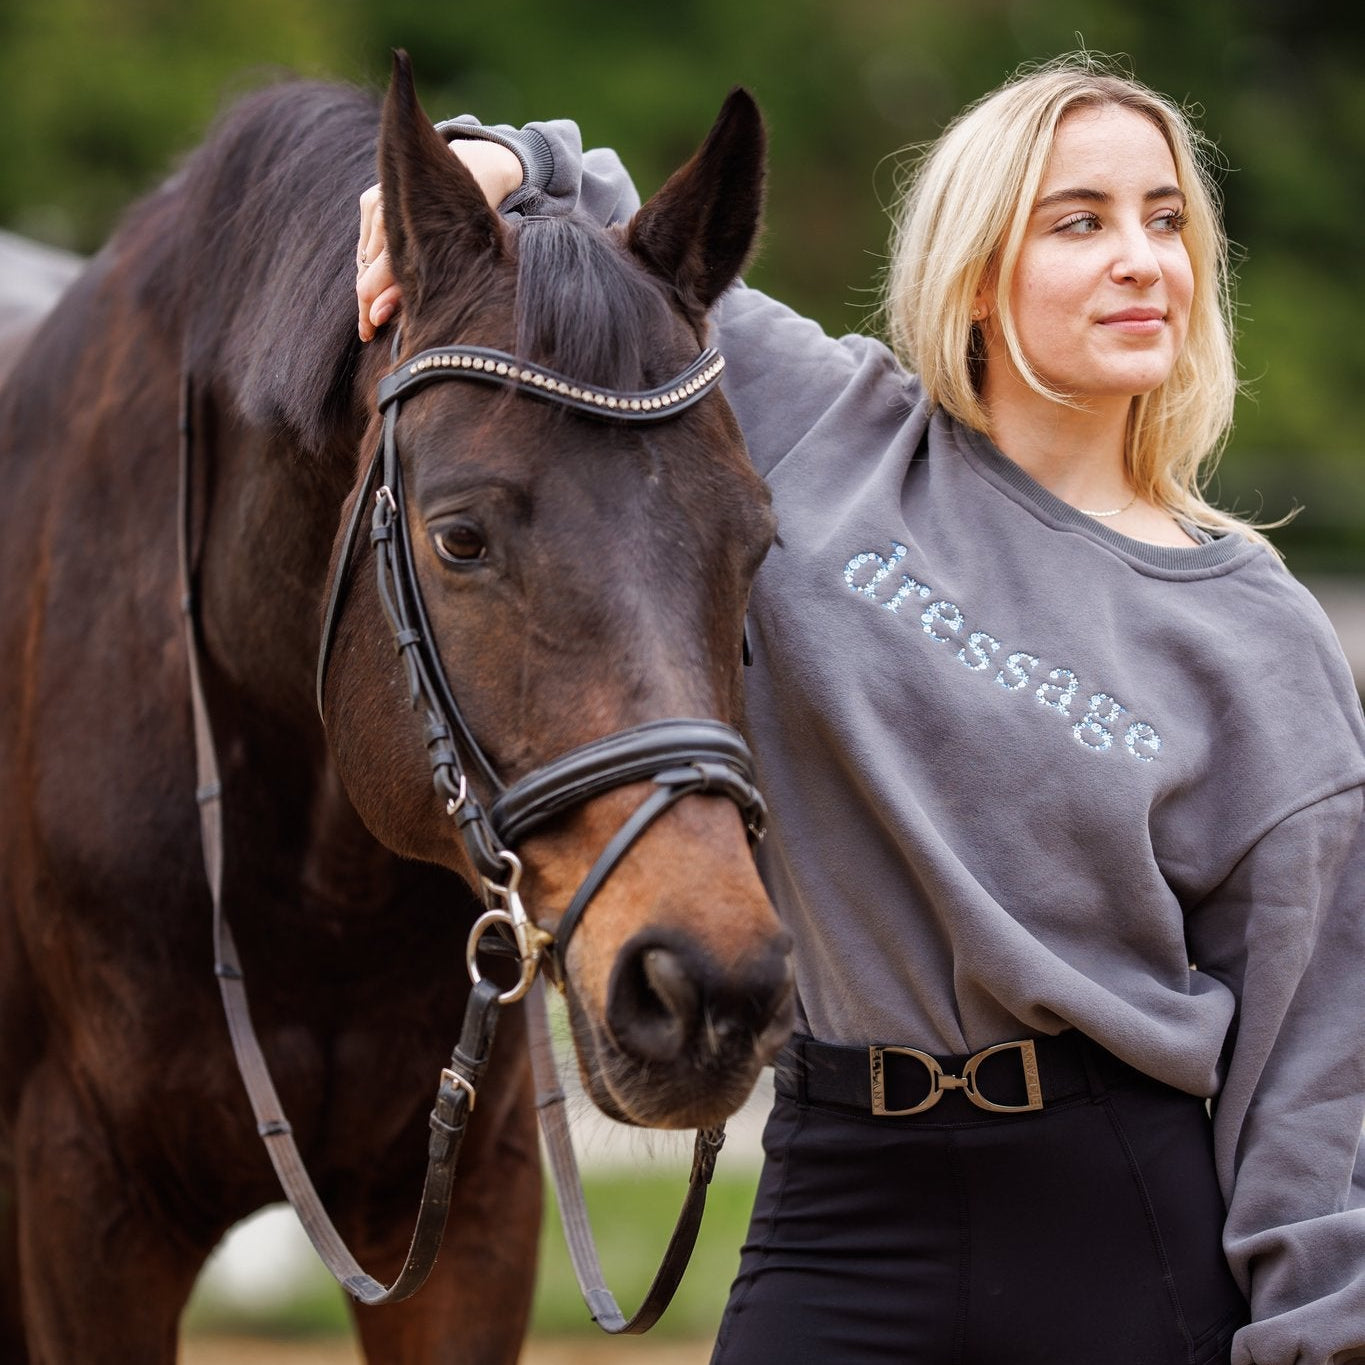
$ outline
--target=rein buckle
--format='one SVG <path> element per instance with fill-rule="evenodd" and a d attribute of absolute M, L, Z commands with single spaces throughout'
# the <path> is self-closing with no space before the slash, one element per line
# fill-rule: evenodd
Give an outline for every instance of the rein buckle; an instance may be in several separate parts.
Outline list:
<path fill-rule="evenodd" d="M 477 1096 L 475 1087 L 470 1080 L 449 1068 L 442 1068 L 440 1079 L 443 1086 L 448 1085 L 465 1093 L 468 1100 L 468 1109 L 471 1114 L 475 1107 Z"/>

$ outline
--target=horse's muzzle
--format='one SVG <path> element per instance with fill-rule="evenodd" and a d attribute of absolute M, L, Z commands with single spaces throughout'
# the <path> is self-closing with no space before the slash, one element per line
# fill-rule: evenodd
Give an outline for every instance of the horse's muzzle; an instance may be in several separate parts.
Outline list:
<path fill-rule="evenodd" d="M 623 946 L 611 975 L 606 1002 L 605 1030 L 595 1035 L 591 1068 L 612 1102 L 602 1106 L 633 1122 L 658 1127 L 703 1127 L 721 1122 L 747 1098 L 762 1067 L 771 1061 L 791 1033 L 794 1014 L 794 988 L 788 938 L 781 933 L 745 959 L 723 967 L 701 944 L 682 937 L 644 930 Z M 607 1097 L 591 1086 L 599 1105 Z"/>

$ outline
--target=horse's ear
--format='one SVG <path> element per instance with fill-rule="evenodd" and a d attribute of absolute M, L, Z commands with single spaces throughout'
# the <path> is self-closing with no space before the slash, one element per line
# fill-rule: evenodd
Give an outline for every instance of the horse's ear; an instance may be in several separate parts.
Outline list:
<path fill-rule="evenodd" d="M 502 253 L 504 240 L 502 224 L 471 175 L 438 133 L 417 100 L 408 53 L 395 49 L 390 84 L 383 108 L 378 157 L 388 247 L 394 274 L 414 310 L 420 307 L 431 291 L 448 282 L 463 260 Z"/>
<path fill-rule="evenodd" d="M 704 313 L 738 275 L 755 241 L 762 209 L 766 141 L 762 118 L 754 99 L 740 87 L 730 92 L 701 149 L 634 215 L 626 235 L 631 250 L 654 272 L 673 285 L 685 307 Z"/>

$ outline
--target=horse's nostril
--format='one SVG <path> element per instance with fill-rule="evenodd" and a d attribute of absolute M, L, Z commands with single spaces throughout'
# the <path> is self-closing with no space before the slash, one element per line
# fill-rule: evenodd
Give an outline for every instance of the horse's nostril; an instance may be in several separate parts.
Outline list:
<path fill-rule="evenodd" d="M 766 1062 L 790 1032 L 793 1004 L 792 972 L 785 940 L 724 972 L 702 948 L 684 941 L 662 942 L 652 934 L 627 944 L 618 958 L 608 989 L 606 1023 L 621 1050 L 644 1062 L 673 1063 L 688 1053 L 708 1065 L 758 1056 Z"/>
<path fill-rule="evenodd" d="M 695 1015 L 699 990 L 678 955 L 668 949 L 656 947 L 646 950 L 643 956 L 644 977 L 650 989 L 662 1004 L 676 1017 L 689 1018 Z"/>
<path fill-rule="evenodd" d="M 607 1023 L 620 1046 L 649 1061 L 668 1061 L 679 1056 L 695 1026 L 699 1012 L 700 993 L 694 977 L 679 954 L 666 947 L 652 944 L 625 955 L 613 975 L 607 1007 Z"/>

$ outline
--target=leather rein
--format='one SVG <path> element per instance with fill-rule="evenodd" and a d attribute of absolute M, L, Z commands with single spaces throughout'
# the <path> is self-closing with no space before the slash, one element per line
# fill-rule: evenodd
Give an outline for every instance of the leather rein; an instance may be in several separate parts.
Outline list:
<path fill-rule="evenodd" d="M 639 1310 L 627 1320 L 604 1282 L 590 1228 L 554 1061 L 540 969 L 545 965 L 560 982 L 569 941 L 594 895 L 644 830 L 681 799 L 696 792 L 721 795 L 737 803 L 753 840 L 761 837 L 766 808 L 754 784 L 752 755 L 736 729 L 711 719 L 664 719 L 629 728 L 571 750 L 506 786 L 471 732 L 445 675 L 416 573 L 396 428 L 402 401 L 431 384 L 456 379 L 496 383 L 612 423 L 665 421 L 702 399 L 719 382 L 724 360 L 710 348 L 672 381 L 655 389 L 625 392 L 590 386 L 501 351 L 469 345 L 422 350 L 383 377 L 377 390 L 383 432 L 355 499 L 329 591 L 318 657 L 317 702 L 322 714 L 327 672 L 367 504 L 378 592 L 408 683 L 410 703 L 422 718 L 433 783 L 479 877 L 485 910 L 472 928 L 465 951 L 471 989 L 461 1036 L 437 1085 L 421 1208 L 405 1265 L 388 1287 L 363 1271 L 337 1232 L 304 1167 L 253 1028 L 240 962 L 222 901 L 223 841 L 222 785 L 209 712 L 201 682 L 202 641 L 193 535 L 194 475 L 193 391 L 188 371 L 182 382 L 179 549 L 194 720 L 204 861 L 214 907 L 215 966 L 235 1053 L 263 1141 L 286 1194 L 322 1260 L 351 1296 L 371 1306 L 407 1298 L 428 1278 L 443 1237 L 460 1146 L 491 1051 L 499 1010 L 527 996 L 528 1035 L 541 1125 L 575 1273 L 594 1321 L 609 1333 L 640 1333 L 653 1324 L 670 1301 L 691 1254 L 717 1154 L 724 1139 L 723 1126 L 698 1131 L 685 1201 L 658 1273 Z M 615 787 L 646 780 L 653 788 L 604 848 L 550 934 L 527 915 L 518 890 L 522 864 L 513 849 L 545 822 Z M 483 976 L 477 958 L 491 944 L 519 960 L 519 980 L 505 992 Z M 475 785 L 492 797 L 488 807 L 476 796 Z"/>

